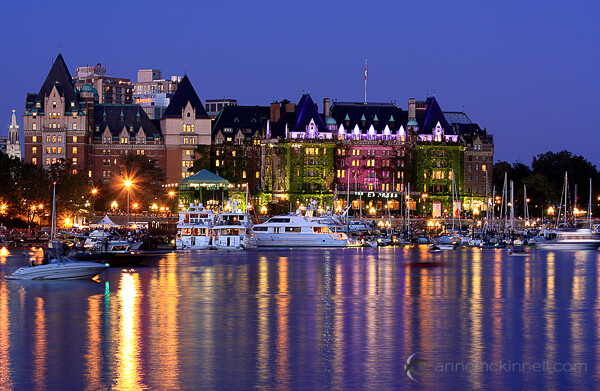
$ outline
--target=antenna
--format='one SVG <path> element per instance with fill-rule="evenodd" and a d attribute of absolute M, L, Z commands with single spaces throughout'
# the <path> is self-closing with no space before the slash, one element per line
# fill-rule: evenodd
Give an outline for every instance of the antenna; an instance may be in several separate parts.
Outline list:
<path fill-rule="evenodd" d="M 62 44 L 59 44 L 58 46 L 58 50 L 59 54 L 62 54 Z"/>

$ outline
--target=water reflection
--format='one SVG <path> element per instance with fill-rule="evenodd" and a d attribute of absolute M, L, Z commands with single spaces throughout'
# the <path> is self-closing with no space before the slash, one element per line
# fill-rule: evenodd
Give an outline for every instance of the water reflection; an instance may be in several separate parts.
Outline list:
<path fill-rule="evenodd" d="M 33 338 L 33 363 L 35 368 L 34 371 L 33 381 L 34 389 L 39 390 L 46 389 L 47 358 L 47 336 L 48 332 L 46 322 L 46 316 L 44 306 L 44 299 L 40 297 L 35 297 L 35 330 Z"/>
<path fill-rule="evenodd" d="M 253 251 L 234 256 L 220 252 L 191 252 L 168 255 L 156 261 L 156 267 L 125 271 L 110 269 L 99 283 L 71 284 L 19 283 L 0 280 L 0 388 L 26 389 L 224 389 L 382 389 L 433 388 L 472 389 L 593 388 L 600 377 L 600 314 L 600 254 L 593 252 L 560 253 L 535 250 L 529 258 L 508 257 L 500 250 L 460 249 L 431 255 L 425 247 L 402 248 L 284 251 Z M 488 363 L 499 362 L 587 362 L 588 374 L 557 372 L 525 372 L 521 373 L 449 370 L 435 371 L 437 363 Z M 430 363 L 429 369 L 418 374 L 418 384 L 405 377 L 403 365 L 413 352 Z M 23 262 L 12 253 L 0 254 L 0 278 Z M 433 260 L 444 267 L 405 267 L 410 263 Z"/>
<path fill-rule="evenodd" d="M 114 389 L 119 390 L 139 390 L 145 388 L 141 378 L 142 373 L 140 359 L 141 352 L 140 345 L 140 331 L 139 326 L 140 322 L 139 305 L 139 277 L 137 274 L 123 273 L 121 277 L 118 296 L 120 305 L 119 318 L 119 335 L 116 362 L 116 367 L 117 377 L 115 380 Z"/>
<path fill-rule="evenodd" d="M 9 314 L 9 293 L 3 273 L 0 276 L 0 388 L 5 389 L 12 389 L 14 385 L 11 374 L 11 359 L 10 350 L 11 326 Z"/>

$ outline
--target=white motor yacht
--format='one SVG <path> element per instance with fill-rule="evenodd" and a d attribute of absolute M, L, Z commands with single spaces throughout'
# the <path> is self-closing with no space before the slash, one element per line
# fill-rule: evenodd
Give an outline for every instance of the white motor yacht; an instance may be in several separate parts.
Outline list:
<path fill-rule="evenodd" d="M 328 225 L 317 221 L 312 221 L 300 215 L 282 215 L 273 217 L 264 223 L 255 225 L 253 229 L 257 237 L 257 241 L 258 247 L 345 247 L 348 242 L 348 236 L 344 233 L 336 232 L 332 232 Z"/>
<path fill-rule="evenodd" d="M 248 213 L 236 212 L 220 213 L 217 217 L 217 221 L 212 230 L 214 234 L 212 248 L 220 250 L 243 250 L 257 248 L 257 240 L 252 228 L 252 223 Z"/>
<path fill-rule="evenodd" d="M 84 279 L 92 279 L 108 267 L 108 265 L 100 263 L 79 261 L 66 257 L 59 260 L 53 259 L 47 264 L 36 265 L 20 267 L 13 274 L 6 277 L 7 279 L 16 280 L 53 280 Z"/>
<path fill-rule="evenodd" d="M 594 233 L 588 229 L 561 229 L 555 231 L 556 237 L 539 243 L 539 247 L 543 249 L 554 250 L 584 250 L 597 249 L 600 245 L 600 235 Z"/>
<path fill-rule="evenodd" d="M 213 211 L 205 209 L 201 203 L 197 204 L 191 203 L 188 209 L 180 213 L 177 229 L 176 244 L 176 249 L 210 249 L 212 244 L 212 233 L 211 229 L 214 224 L 216 215 Z"/>

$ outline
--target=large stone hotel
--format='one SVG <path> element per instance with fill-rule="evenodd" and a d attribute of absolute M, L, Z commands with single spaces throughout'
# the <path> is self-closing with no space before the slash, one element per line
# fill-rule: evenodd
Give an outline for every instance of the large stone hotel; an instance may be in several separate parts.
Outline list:
<path fill-rule="evenodd" d="M 398 210 L 402 197 L 410 189 L 411 209 L 439 215 L 451 208 L 453 183 L 465 209 L 484 209 L 483 201 L 491 192 L 494 147 L 492 135 L 472 121 L 465 112 L 443 111 L 435 97 L 429 97 L 422 101 L 410 98 L 406 111 L 392 103 L 332 102 L 326 97 L 321 112 L 309 94 L 304 94 L 296 104 L 286 100 L 263 106 L 224 105 L 213 120 L 209 116 L 188 77 L 181 78 L 160 118 L 151 119 L 141 105 L 129 103 L 105 103 L 94 86 L 72 77 L 62 55 L 58 55 L 38 93 L 27 94 L 23 124 L 25 161 L 47 168 L 61 159 L 70 161 L 73 172 L 86 178 L 90 186 L 109 182 L 112 176 L 120 176 L 119 156 L 131 154 L 144 155 L 155 160 L 166 175 L 166 185 L 173 185 L 194 173 L 190 170 L 197 158 L 202 158 L 201 166 L 237 184 L 247 184 L 256 202 L 263 204 L 277 202 L 301 204 L 315 199 L 322 205 L 341 207 L 350 201 L 354 207 Z"/>

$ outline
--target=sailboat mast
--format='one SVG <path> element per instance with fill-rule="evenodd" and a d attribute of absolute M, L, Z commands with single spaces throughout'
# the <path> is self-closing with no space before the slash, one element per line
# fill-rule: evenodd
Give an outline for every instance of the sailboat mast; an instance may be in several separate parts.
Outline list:
<path fill-rule="evenodd" d="M 514 229 L 514 184 L 512 180 L 510 182 L 510 203 L 511 207 L 510 214 L 510 228 L 511 236 Z"/>
<path fill-rule="evenodd" d="M 56 182 L 53 182 L 53 187 L 52 208 L 52 221 L 51 236 L 51 240 L 54 240 L 56 235 L 56 196 L 55 194 Z"/>

